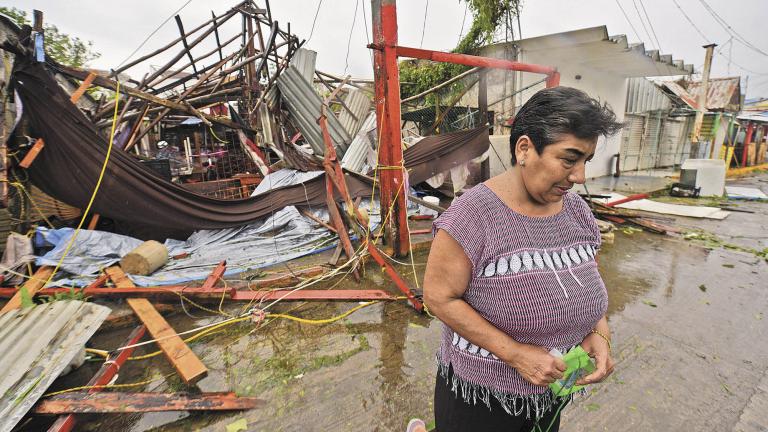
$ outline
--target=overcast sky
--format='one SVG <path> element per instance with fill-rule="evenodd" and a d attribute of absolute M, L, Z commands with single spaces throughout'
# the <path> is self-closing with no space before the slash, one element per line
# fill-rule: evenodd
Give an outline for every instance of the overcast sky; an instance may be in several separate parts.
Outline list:
<path fill-rule="evenodd" d="M 768 53 L 768 38 L 764 37 L 768 23 L 768 0 L 526 0 L 520 12 L 523 38 L 606 24 L 609 34 L 626 34 L 631 42 L 644 42 L 647 49 L 657 48 L 656 37 L 662 51 L 693 65 L 700 72 L 704 56 L 702 45 L 708 42 L 719 43 L 719 54 L 714 57 L 712 77 L 742 76 L 742 92 L 749 76 L 747 97 L 768 96 Z M 34 8 L 44 11 L 46 22 L 57 25 L 60 30 L 93 42 L 95 50 L 102 55 L 91 66 L 107 69 L 116 67 L 152 32 L 188 0 L 137 0 L 116 2 L 88 0 L 69 2 L 53 0 L 15 0 L 4 3 L 30 12 Z M 292 32 L 302 38 L 310 38 L 306 46 L 318 52 L 318 69 L 337 74 L 349 73 L 356 77 L 372 77 L 371 58 L 367 48 L 366 27 L 370 36 L 370 0 L 271 0 L 273 17 L 283 26 L 290 22 Z M 462 30 L 469 27 L 472 19 L 462 0 L 400 0 L 398 4 L 400 45 L 449 50 L 455 46 Z M 186 28 L 190 29 L 210 18 L 212 9 L 219 15 L 236 2 L 191 0 L 180 13 Z M 153 35 L 136 56 L 148 52 L 179 36 L 175 22 L 172 18 Z M 724 22 L 720 23 L 703 5 L 707 3 Z M 686 13 L 703 35 L 686 20 L 681 9 Z M 145 71 L 131 70 L 132 75 L 140 77 Z M 313 31 L 311 26 L 321 3 Z M 233 22 L 229 35 L 237 30 Z M 743 41 L 754 45 L 750 49 Z"/>

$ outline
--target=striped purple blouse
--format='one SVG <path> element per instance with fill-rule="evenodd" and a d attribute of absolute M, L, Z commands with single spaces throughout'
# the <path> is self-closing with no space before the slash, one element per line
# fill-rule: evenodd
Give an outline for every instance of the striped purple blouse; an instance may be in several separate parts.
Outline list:
<path fill-rule="evenodd" d="M 564 197 L 563 209 L 556 215 L 545 217 L 528 217 L 515 212 L 484 184 L 479 184 L 457 199 L 434 223 L 433 230 L 443 229 L 461 245 L 472 265 L 472 277 L 463 299 L 492 324 L 519 342 L 544 347 L 548 350 L 556 348 L 563 352 L 580 343 L 606 313 L 608 300 L 605 286 L 598 272 L 595 256 L 600 244 L 600 233 L 589 207 L 577 194 L 567 193 Z M 453 370 L 453 389 L 468 402 L 476 403 L 479 399 L 490 407 L 490 396 L 496 397 L 508 412 L 518 415 L 524 410 L 529 418 L 532 413 L 537 417 L 552 404 L 552 395 L 548 388 L 530 384 L 514 369 L 483 348 L 473 345 L 444 324 L 438 358 L 441 374 L 447 378 L 449 365 Z"/>

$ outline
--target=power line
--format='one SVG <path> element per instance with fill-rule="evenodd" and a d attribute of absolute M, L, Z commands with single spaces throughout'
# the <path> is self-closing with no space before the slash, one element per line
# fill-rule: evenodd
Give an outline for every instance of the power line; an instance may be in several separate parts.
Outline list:
<path fill-rule="evenodd" d="M 315 15 L 313 21 L 309 37 L 307 39 L 307 43 L 311 39 L 314 31 L 316 22 L 323 2 L 323 0 L 319 0 Z"/>
<path fill-rule="evenodd" d="M 465 8 L 464 15 L 462 21 L 461 29 L 460 31 L 458 40 L 457 45 L 461 42 L 463 36 L 463 32 L 466 18 L 468 7 L 468 2 L 465 3 Z"/>
<path fill-rule="evenodd" d="M 633 0 L 633 4 L 637 14 L 645 31 L 647 37 L 650 43 L 654 42 L 653 41 L 643 19 L 637 6 L 636 0 Z"/>
<path fill-rule="evenodd" d="M 428 12 L 429 2 L 429 0 L 426 0 L 425 5 L 425 9 L 423 23 L 421 38 L 420 43 L 420 48 L 424 47 L 423 46 L 423 42 L 425 33 L 425 29 Z"/>
<path fill-rule="evenodd" d="M 639 34 L 632 23 L 624 9 L 621 5 L 619 1 L 620 0 L 615 0 L 616 3 L 620 9 L 624 16 L 626 20 L 632 29 L 635 35 L 638 40 L 642 40 L 643 39 L 639 37 Z"/>
<path fill-rule="evenodd" d="M 352 35 L 355 27 L 357 14 L 358 10 L 359 2 L 355 1 L 355 8 L 353 16 L 352 23 L 348 39 L 348 43 L 346 55 L 345 62 L 344 74 L 346 75 L 348 68 L 349 62 L 349 58 L 351 43 Z"/>
<path fill-rule="evenodd" d="M 729 42 L 727 42 L 717 49 L 715 53 L 716 54 L 726 59 L 731 63 L 740 69 L 753 75 L 766 75 L 766 73 L 762 73 L 753 71 L 742 66 L 734 61 L 733 62 L 732 56 L 725 55 L 722 51 L 723 47 Z M 673 0 L 673 2 L 680 11 L 685 18 L 691 25 L 700 35 L 704 39 L 706 43 L 711 43 L 711 39 L 705 35 L 701 29 L 696 25 L 676 0 Z"/>
<path fill-rule="evenodd" d="M 362 3 L 363 13 L 363 20 L 367 45 L 371 44 L 367 22 L 368 16 L 365 7 L 365 2 L 368 0 L 360 0 L 361 5 Z M 368 50 L 371 61 L 372 68 L 374 64 L 373 54 L 373 51 L 369 49 L 370 50 Z"/>
<path fill-rule="evenodd" d="M 169 21 L 188 5 L 193 0 L 188 0 L 179 8 L 168 17 L 143 40 L 140 45 L 119 64 L 115 69 L 119 69 L 123 65 L 145 45 L 147 41 Z"/>
<path fill-rule="evenodd" d="M 674 3 L 686 19 L 691 25 L 701 36 L 707 43 L 710 43 L 710 40 L 701 30 L 691 19 L 685 12 L 676 0 L 673 0 Z"/>
<path fill-rule="evenodd" d="M 768 57 L 768 53 L 763 51 L 751 43 L 742 36 L 731 26 L 704 0 L 699 0 L 705 8 L 729 35 L 734 36 L 736 41 L 741 43 L 747 47 L 760 54 Z"/>
<path fill-rule="evenodd" d="M 647 13 L 646 9 L 642 0 L 638 0 L 645 15 L 647 21 L 650 27 L 653 34 L 654 39 L 655 39 L 658 50 L 661 51 L 661 47 L 656 33 L 648 14 Z"/>

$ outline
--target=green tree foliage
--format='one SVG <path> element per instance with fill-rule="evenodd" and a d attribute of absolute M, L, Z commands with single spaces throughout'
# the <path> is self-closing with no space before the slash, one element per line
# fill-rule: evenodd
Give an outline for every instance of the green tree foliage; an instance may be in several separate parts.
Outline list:
<path fill-rule="evenodd" d="M 67 65 L 77 67 L 83 67 L 101 55 L 93 50 L 93 45 L 91 41 L 85 41 L 77 37 L 60 32 L 56 26 L 51 24 L 44 24 L 45 45 L 46 54 L 58 62 Z M 26 11 L 18 9 L 14 7 L 0 7 L 0 13 L 4 14 L 11 18 L 20 26 L 31 24 Z"/>
<path fill-rule="evenodd" d="M 491 42 L 494 34 L 508 13 L 515 15 L 522 0 L 464 0 L 473 16 L 473 22 L 466 34 L 451 52 L 463 54 L 473 54 L 481 47 Z M 400 63 L 400 81 L 410 84 L 401 86 L 401 97 L 405 98 L 420 93 L 469 69 L 469 67 L 456 64 L 421 61 L 405 60 Z"/>

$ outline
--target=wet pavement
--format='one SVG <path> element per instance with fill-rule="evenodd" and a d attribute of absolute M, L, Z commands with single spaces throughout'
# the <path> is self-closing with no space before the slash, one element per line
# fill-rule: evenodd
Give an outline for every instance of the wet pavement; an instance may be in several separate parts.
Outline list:
<path fill-rule="evenodd" d="M 739 207 L 756 213 L 733 213 L 723 221 L 678 218 L 666 224 L 716 233 L 721 243 L 686 241 L 682 237 L 617 231 L 614 244 L 603 247 L 599 265 L 609 291 L 609 320 L 613 333 L 616 373 L 605 383 L 593 387 L 565 410 L 562 431 L 605 431 L 728 430 L 751 432 L 768 428 L 768 368 L 768 263 L 752 251 L 768 247 L 768 203 L 739 203 Z M 246 412 L 221 414 L 156 413 L 141 415 L 89 416 L 79 430 L 152 431 L 225 430 L 228 424 L 244 418 L 250 431 L 403 431 L 410 417 L 432 418 L 432 393 L 436 370 L 434 356 L 439 340 L 440 322 L 415 313 L 405 302 L 373 304 L 334 324 L 310 325 L 277 319 L 257 329 L 250 323 L 236 324 L 190 345 L 211 371 L 198 385 L 201 391 L 231 391 L 264 399 L 267 406 Z M 181 391 L 187 389 L 174 375 L 167 361 L 160 356 L 123 367 L 118 384 L 158 378 L 156 382 L 125 391 Z M 354 307 L 354 303 L 283 303 L 273 310 L 309 318 L 328 318 Z M 187 306 L 194 319 L 180 311 L 168 319 L 178 332 L 222 318 Z M 384 274 L 369 264 L 363 284 L 344 280 L 339 288 L 394 289 Z M 95 362 L 56 383 L 58 389 L 86 382 L 99 366 Z M 91 344 L 99 348 L 114 348 L 127 334 L 129 329 L 97 336 Z M 737 182 L 768 191 L 768 174 Z M 416 271 L 421 281 L 427 251 L 415 253 Z M 410 265 L 397 267 L 413 284 Z M 224 313 L 239 313 L 243 305 L 224 306 Z"/>

